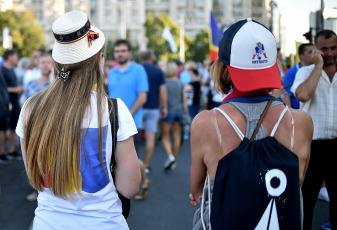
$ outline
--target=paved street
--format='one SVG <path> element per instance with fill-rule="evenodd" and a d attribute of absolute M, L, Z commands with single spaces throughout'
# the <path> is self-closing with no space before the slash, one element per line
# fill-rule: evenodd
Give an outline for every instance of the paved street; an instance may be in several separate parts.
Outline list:
<path fill-rule="evenodd" d="M 194 212 L 194 208 L 190 206 L 188 198 L 189 190 L 190 149 L 189 142 L 185 142 L 177 159 L 177 167 L 174 171 L 166 172 L 163 171 L 163 165 L 166 157 L 161 144 L 157 145 L 152 163 L 152 172 L 149 176 L 151 180 L 151 185 L 147 199 L 143 201 L 138 201 L 132 200 L 132 206 L 129 218 L 127 219 L 130 229 L 141 230 L 188 230 L 192 228 L 192 221 Z M 29 230 L 34 216 L 34 210 L 36 206 L 36 202 L 30 202 L 25 200 L 25 196 L 32 191 L 28 184 L 22 161 L 13 161 L 9 164 L 0 164 L 0 230 Z M 314 224 L 313 230 L 319 230 L 322 223 L 328 221 L 328 202 L 318 201 L 316 206 Z M 140 151 L 141 158 L 143 158 L 143 151 Z"/>

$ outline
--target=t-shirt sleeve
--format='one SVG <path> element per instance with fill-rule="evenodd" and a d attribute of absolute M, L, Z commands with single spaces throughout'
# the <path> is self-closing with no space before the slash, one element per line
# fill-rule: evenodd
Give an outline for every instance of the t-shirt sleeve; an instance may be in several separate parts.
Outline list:
<path fill-rule="evenodd" d="M 291 92 L 293 92 L 295 94 L 297 87 L 301 84 L 309 77 L 310 73 L 310 72 L 307 67 L 302 67 L 302 68 L 298 70 L 295 76 L 295 79 L 293 84 L 291 88 Z"/>
<path fill-rule="evenodd" d="M 289 69 L 286 73 L 284 78 L 283 85 L 283 86 L 287 86 L 289 84 L 291 85 L 285 89 L 285 93 L 291 94 L 291 91 L 290 90 L 292 85 L 294 81 L 295 75 L 296 74 L 293 69 Z"/>
<path fill-rule="evenodd" d="M 145 70 L 143 66 L 139 65 L 137 80 L 138 80 L 137 88 L 137 92 L 147 92 L 149 91 L 149 87 L 148 78 Z"/>
<path fill-rule="evenodd" d="M 166 83 L 166 81 L 163 71 L 160 70 L 160 85 L 165 85 Z"/>
<path fill-rule="evenodd" d="M 25 127 L 27 122 L 24 118 L 24 114 L 26 105 L 28 100 L 27 99 L 23 106 L 21 110 L 17 124 L 16 130 L 15 130 L 17 135 L 21 138 L 24 139 L 24 127 Z"/>
<path fill-rule="evenodd" d="M 117 141 L 123 141 L 134 135 L 138 132 L 133 118 L 129 110 L 122 100 L 118 98 L 117 100 L 118 108 L 118 115 L 119 127 L 117 133 Z"/>

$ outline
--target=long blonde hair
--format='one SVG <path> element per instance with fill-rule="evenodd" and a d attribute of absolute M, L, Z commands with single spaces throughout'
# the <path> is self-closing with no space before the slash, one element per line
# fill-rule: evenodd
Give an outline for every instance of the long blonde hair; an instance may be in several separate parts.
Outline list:
<path fill-rule="evenodd" d="M 102 139 L 103 139 L 102 126 L 103 112 L 105 108 L 105 101 L 106 95 L 103 84 L 103 72 L 99 62 L 99 56 L 103 49 L 92 57 L 79 63 L 65 65 L 54 62 L 55 72 L 55 77 L 64 67 L 64 71 L 70 71 L 70 75 L 66 82 L 61 79 L 56 79 L 50 87 L 34 96 L 28 101 L 25 107 L 25 118 L 26 122 L 25 133 L 25 145 L 27 164 L 27 172 L 30 183 L 36 190 L 43 191 L 42 179 L 50 183 L 52 193 L 56 196 L 66 199 L 72 199 L 74 190 L 80 193 L 81 188 L 80 161 L 82 130 L 82 126 L 83 118 L 90 108 L 90 100 L 92 91 L 96 84 L 99 137 L 99 157 L 103 168 Z"/>

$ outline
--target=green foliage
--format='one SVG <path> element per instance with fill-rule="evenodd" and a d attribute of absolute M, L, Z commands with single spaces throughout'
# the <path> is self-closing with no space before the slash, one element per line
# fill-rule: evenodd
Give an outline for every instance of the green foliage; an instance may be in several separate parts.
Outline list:
<path fill-rule="evenodd" d="M 108 40 L 106 45 L 105 54 L 106 60 L 113 60 L 114 58 L 113 48 L 114 42 L 112 40 Z"/>
<path fill-rule="evenodd" d="M 158 17 L 155 17 L 150 13 L 147 14 L 147 19 L 144 25 L 146 32 L 146 36 L 148 40 L 148 48 L 152 48 L 158 60 L 162 60 L 165 61 L 179 59 L 179 54 L 180 42 L 179 37 L 180 31 L 180 27 L 174 22 L 171 19 L 168 14 L 162 14 Z M 165 27 L 169 28 L 178 49 L 178 53 L 172 53 L 169 43 L 160 35 Z M 191 39 L 185 35 L 184 38 L 184 46 L 185 52 L 187 51 L 189 46 L 191 43 Z M 191 55 L 185 53 L 186 58 Z"/>
<path fill-rule="evenodd" d="M 186 59 L 188 60 L 192 60 L 196 62 L 201 62 L 201 64 L 204 60 L 209 58 L 209 35 L 207 30 L 204 30 L 197 34 L 195 39 L 192 44 L 191 43 L 188 49 L 188 53 L 190 54 L 190 58 Z"/>
<path fill-rule="evenodd" d="M 19 57 L 28 56 L 26 57 L 31 57 L 34 51 L 38 49 L 45 49 L 45 40 L 43 34 L 43 30 L 41 26 L 37 22 L 37 20 L 33 13 L 33 12 L 26 10 L 22 12 L 16 12 L 12 10 L 8 10 L 4 12 L 0 12 L 0 28 L 1 34 L 4 27 L 9 29 L 10 36 L 12 37 L 13 48 L 18 52 Z M 4 51 L 4 47 L 0 46 L 0 54 L 2 55 Z"/>

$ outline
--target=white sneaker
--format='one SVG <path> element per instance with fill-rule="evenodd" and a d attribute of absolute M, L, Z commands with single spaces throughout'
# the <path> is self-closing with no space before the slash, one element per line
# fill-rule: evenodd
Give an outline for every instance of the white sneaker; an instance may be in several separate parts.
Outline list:
<path fill-rule="evenodd" d="M 165 160 L 164 169 L 166 170 L 170 169 L 171 165 L 175 162 L 175 158 L 172 154 L 169 158 L 167 158 L 166 162 Z"/>
<path fill-rule="evenodd" d="M 176 167 L 176 162 L 175 162 L 171 165 L 170 170 L 174 170 Z"/>
<path fill-rule="evenodd" d="M 328 193 L 326 187 L 322 187 L 324 188 L 321 188 L 318 196 L 318 199 L 323 200 L 329 202 L 329 198 Z"/>
<path fill-rule="evenodd" d="M 146 167 L 144 170 L 146 174 L 148 174 L 152 171 L 151 167 Z"/>

